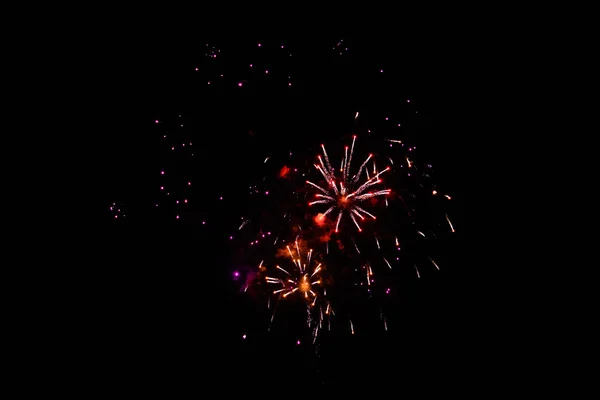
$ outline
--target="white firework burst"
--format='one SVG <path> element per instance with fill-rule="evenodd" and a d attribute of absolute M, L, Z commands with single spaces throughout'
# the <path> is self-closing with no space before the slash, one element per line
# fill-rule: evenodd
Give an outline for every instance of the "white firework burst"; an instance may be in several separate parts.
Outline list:
<path fill-rule="evenodd" d="M 355 175 L 351 175 L 350 170 L 356 136 L 353 136 L 352 146 L 348 155 L 348 146 L 345 147 L 345 155 L 343 159 L 337 176 L 330 163 L 325 147 L 321 145 L 325 161 L 318 155 L 319 165 L 314 165 L 321 173 L 328 184 L 326 188 L 307 180 L 306 182 L 318 189 L 321 193 L 316 194 L 317 200 L 309 202 L 309 206 L 316 204 L 325 204 L 331 206 L 319 218 L 323 218 L 332 211 L 339 209 L 335 231 L 338 232 L 340 222 L 344 214 L 349 215 L 359 231 L 363 231 L 355 217 L 364 220 L 366 216 L 376 219 L 374 215 L 362 208 L 360 204 L 366 200 L 378 196 L 385 196 L 391 193 L 390 189 L 366 192 L 371 187 L 382 182 L 379 176 L 390 169 L 389 167 L 377 173 L 376 165 L 373 161 L 373 175 L 369 176 L 368 168 L 365 168 L 371 158 L 372 154 L 363 162 Z M 366 181 L 360 185 L 359 180 L 365 170 Z"/>

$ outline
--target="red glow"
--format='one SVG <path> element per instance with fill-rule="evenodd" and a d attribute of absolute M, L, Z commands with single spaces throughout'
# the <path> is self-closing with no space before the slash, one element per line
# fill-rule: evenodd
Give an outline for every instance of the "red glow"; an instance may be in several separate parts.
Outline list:
<path fill-rule="evenodd" d="M 289 172 L 290 170 L 287 166 L 283 166 L 280 171 L 279 174 L 280 178 L 285 178 Z"/>
<path fill-rule="evenodd" d="M 313 219 L 316 225 L 320 227 L 323 227 L 325 224 L 325 215 L 318 213 Z"/>

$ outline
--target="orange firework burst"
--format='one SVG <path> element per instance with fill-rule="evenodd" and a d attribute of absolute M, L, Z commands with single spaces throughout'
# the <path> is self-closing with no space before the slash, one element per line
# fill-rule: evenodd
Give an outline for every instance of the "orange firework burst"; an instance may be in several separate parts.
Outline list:
<path fill-rule="evenodd" d="M 296 239 L 293 251 L 288 244 L 286 249 L 292 264 L 291 268 L 285 269 L 276 264 L 276 269 L 283 272 L 286 275 L 280 278 L 267 276 L 266 279 L 267 283 L 281 285 L 281 288 L 274 290 L 273 293 L 280 294 L 284 298 L 297 292 L 301 294 L 308 300 L 312 300 L 312 305 L 314 305 L 318 296 L 318 291 L 317 287 L 322 287 L 323 282 L 321 276 L 322 268 L 322 264 L 312 259 L 312 248 L 303 254 L 301 251 L 298 240 Z"/>

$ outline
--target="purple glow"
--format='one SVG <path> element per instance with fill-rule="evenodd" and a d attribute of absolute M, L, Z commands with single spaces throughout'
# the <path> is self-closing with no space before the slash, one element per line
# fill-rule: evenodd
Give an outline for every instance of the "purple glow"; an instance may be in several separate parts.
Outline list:
<path fill-rule="evenodd" d="M 237 271 L 235 271 L 234 274 L 235 277 L 239 277 L 239 272 Z"/>
<path fill-rule="evenodd" d="M 300 345 L 301 342 L 299 341 L 301 340 L 297 340 L 297 345 Z"/>
<path fill-rule="evenodd" d="M 243 334 L 242 337 L 244 339 L 246 339 L 247 336 L 245 335 L 247 334 Z"/>

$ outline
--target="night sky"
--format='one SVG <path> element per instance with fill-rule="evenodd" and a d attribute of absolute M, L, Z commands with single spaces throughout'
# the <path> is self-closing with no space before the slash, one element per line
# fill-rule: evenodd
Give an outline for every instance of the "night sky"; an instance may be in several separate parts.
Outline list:
<path fill-rule="evenodd" d="M 133 35 L 98 45 L 96 93 L 107 98 L 94 110 L 99 122 L 93 127 L 102 164 L 98 189 L 101 224 L 99 246 L 90 281 L 93 348 L 87 353 L 101 379 L 111 385 L 117 382 L 146 382 L 171 377 L 182 381 L 195 380 L 225 393 L 263 395 L 288 387 L 281 395 L 305 392 L 309 395 L 342 387 L 364 393 L 374 387 L 400 394 L 408 387 L 443 387 L 448 380 L 460 381 L 460 351 L 465 336 L 463 244 L 464 214 L 462 114 L 469 113 L 453 98 L 450 60 L 437 44 L 421 40 L 335 36 L 309 39 L 221 36 L 160 40 Z M 399 213 L 377 220 L 381 232 L 402 238 L 402 258 L 390 273 L 380 260 L 372 266 L 391 293 L 368 296 L 354 274 L 338 272 L 360 262 L 350 241 L 327 261 L 337 283 L 331 290 L 341 311 L 330 331 L 313 340 L 300 305 L 278 309 L 271 331 L 267 331 L 271 314 L 260 291 L 244 290 L 258 270 L 255 261 L 273 257 L 277 246 L 248 249 L 250 236 L 265 233 L 282 210 L 291 208 L 301 216 L 307 202 L 289 200 L 290 190 L 306 193 L 305 179 L 320 179 L 313 165 L 324 143 L 334 166 L 338 168 L 344 146 L 352 144 L 352 135 L 357 135 L 355 169 L 370 152 L 400 151 L 400 144 L 385 139 L 401 140 L 406 147 L 414 147 L 414 175 L 409 185 L 404 178 L 390 178 L 390 189 L 414 201 L 417 226 Z M 393 163 L 395 177 L 408 170 L 404 156 L 398 156 Z M 356 229 L 349 217 L 341 223 L 346 233 Z M 244 217 L 252 218 L 245 231 L 238 229 Z M 421 241 L 416 233 L 419 225 L 428 227 Z M 279 178 L 283 166 L 291 168 L 289 175 Z M 381 200 L 373 207 L 385 214 Z M 294 243 L 294 236 L 288 233 L 285 243 Z M 439 270 L 426 260 L 434 257 Z M 369 249 L 359 255 L 370 258 Z M 348 322 L 353 319 L 354 335 Z"/>

